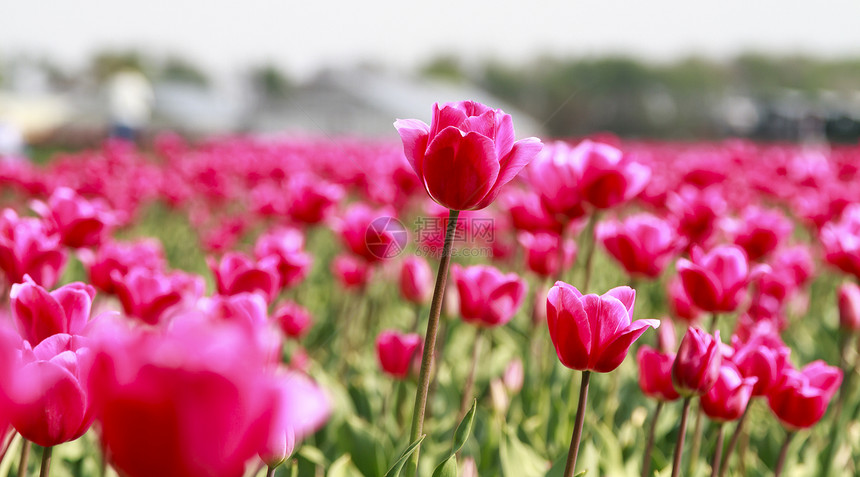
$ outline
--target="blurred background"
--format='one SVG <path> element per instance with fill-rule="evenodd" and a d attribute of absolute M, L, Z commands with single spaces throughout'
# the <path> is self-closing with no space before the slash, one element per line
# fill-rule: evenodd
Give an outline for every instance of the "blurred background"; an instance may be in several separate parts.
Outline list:
<path fill-rule="evenodd" d="M 432 102 L 475 98 L 513 114 L 518 136 L 569 137 L 606 131 L 634 138 L 708 139 L 737 136 L 768 140 L 857 142 L 860 132 L 860 2 L 849 0 L 813 2 L 764 0 L 699 3 L 680 0 L 628 1 L 546 1 L 532 5 L 511 1 L 468 1 L 400 2 L 381 0 L 330 2 L 265 1 L 219 2 L 196 0 L 153 1 L 45 0 L 34 2 L 6 0 L 0 6 L 0 154 L 29 149 L 88 147 L 111 135 L 145 139 L 169 129 L 191 137 L 238 133 L 271 134 L 353 135 L 396 138 L 393 118 L 429 119 Z"/>

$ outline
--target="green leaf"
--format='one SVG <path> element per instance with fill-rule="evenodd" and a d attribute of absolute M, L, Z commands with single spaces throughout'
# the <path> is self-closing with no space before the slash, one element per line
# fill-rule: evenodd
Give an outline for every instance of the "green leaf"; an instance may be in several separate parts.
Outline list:
<path fill-rule="evenodd" d="M 500 451 L 500 457 L 502 473 L 506 477 L 544 477 L 550 464 L 540 456 L 534 449 L 523 443 L 518 438 L 515 431 L 508 429 L 505 433 L 505 438 L 501 440 Z"/>
<path fill-rule="evenodd" d="M 456 453 L 454 453 L 441 463 L 437 466 L 432 475 L 432 477 L 458 477 L 458 465 L 456 457 Z"/>
<path fill-rule="evenodd" d="M 362 420 L 351 415 L 346 421 L 348 430 L 346 444 L 355 466 L 365 477 L 377 477 L 383 473 L 385 469 L 385 455 L 382 443 L 378 433 Z"/>
<path fill-rule="evenodd" d="M 298 451 L 298 455 L 304 458 L 308 461 L 316 465 L 320 466 L 324 468 L 327 466 L 327 461 L 325 456 L 321 450 L 311 445 L 303 444 Z"/>
<path fill-rule="evenodd" d="M 463 447 L 470 436 L 474 421 L 476 410 L 476 398 L 471 407 L 457 427 L 454 434 L 454 440 L 451 455 L 456 454 Z"/>
<path fill-rule="evenodd" d="M 582 470 L 582 471 L 574 475 L 574 477 L 581 477 L 586 475 L 587 471 L 587 468 L 586 470 Z"/>
<path fill-rule="evenodd" d="M 358 477 L 360 474 L 352 463 L 351 456 L 348 454 L 344 454 L 334 462 L 332 464 L 329 468 L 326 474 L 326 477 Z"/>
<path fill-rule="evenodd" d="M 403 467 L 407 461 L 419 446 L 426 436 L 425 434 L 418 437 L 418 439 L 411 444 L 407 448 L 400 456 L 398 459 L 385 475 L 385 477 L 398 477 Z"/>

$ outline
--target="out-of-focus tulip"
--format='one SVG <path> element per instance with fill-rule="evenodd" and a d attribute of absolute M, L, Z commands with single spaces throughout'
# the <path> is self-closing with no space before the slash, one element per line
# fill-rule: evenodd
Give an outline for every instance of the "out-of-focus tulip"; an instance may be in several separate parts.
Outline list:
<path fill-rule="evenodd" d="M 677 224 L 678 235 L 686 238 L 688 244 L 703 247 L 707 246 L 714 233 L 716 221 L 725 213 L 727 206 L 726 202 L 719 189 L 715 188 L 708 188 L 704 190 L 688 186 L 680 189 L 677 193 L 671 191 L 667 198 L 666 205 Z"/>
<path fill-rule="evenodd" d="M 100 244 L 104 238 L 117 221 L 106 202 L 98 199 L 90 200 L 84 198 L 68 187 L 59 187 L 51 194 L 47 204 L 39 201 L 33 201 L 32 208 L 44 218 L 53 222 L 60 236 L 61 243 L 72 248 L 90 247 Z"/>
<path fill-rule="evenodd" d="M 10 293 L 12 313 L 16 327 L 23 338 L 33 346 L 52 335 L 61 333 L 72 334 L 79 334 L 87 324 L 95 292 L 93 287 L 80 282 L 71 283 L 49 293 L 49 292 L 32 281 L 29 276 L 25 276 L 25 283 L 13 285 Z"/>
<path fill-rule="evenodd" d="M 723 361 L 720 367 L 718 379 L 712 388 L 705 394 L 701 396 L 701 408 L 708 417 L 718 422 L 726 422 L 739 419 L 746 409 L 752 394 L 757 378 L 753 377 L 743 377 L 734 364 L 728 361 Z"/>
<path fill-rule="evenodd" d="M 374 209 L 364 204 L 358 203 L 349 207 L 334 226 L 344 244 L 350 252 L 370 263 L 374 263 L 390 257 L 386 253 L 390 247 L 400 245 L 402 239 L 405 245 L 406 232 L 395 218 L 395 211 L 389 207 Z"/>
<path fill-rule="evenodd" d="M 553 214 L 553 218 L 558 218 L 560 222 L 580 218 L 586 214 L 585 205 L 579 189 L 582 173 L 582 154 L 574 155 L 570 146 L 563 142 L 557 141 L 546 145 L 527 168 L 527 177 L 532 189 L 539 194 L 541 202 L 547 211 Z M 541 211 L 528 202 L 524 202 L 525 210 L 534 210 L 533 214 Z M 611 147 L 601 145 L 597 147 Z"/>
<path fill-rule="evenodd" d="M 274 299 L 280 288 L 278 267 L 280 260 L 277 256 L 268 256 L 256 262 L 243 254 L 236 252 L 227 252 L 218 263 L 211 257 L 207 258 L 207 262 L 215 277 L 218 293 L 224 295 L 231 295 L 243 292 L 254 292 L 261 293 L 269 303 Z"/>
<path fill-rule="evenodd" d="M 459 299 L 461 317 L 465 322 L 484 327 L 492 327 L 502 325 L 508 322 L 521 306 L 527 290 L 527 284 L 515 273 L 504 274 L 494 267 L 487 265 L 477 265 L 465 268 L 454 264 L 452 271 L 457 287 Z"/>
<path fill-rule="evenodd" d="M 856 283 L 846 282 L 839 287 L 838 296 L 839 320 L 840 328 L 853 332 L 860 330 L 860 288 Z"/>
<path fill-rule="evenodd" d="M 773 388 L 768 396 L 769 406 L 775 415 L 786 428 L 794 430 L 802 429 L 811 427 L 822 418 L 831 400 L 841 384 L 843 376 L 842 371 L 819 360 L 811 363 L 799 371 L 789 367 L 785 369 L 780 382 Z"/>
<path fill-rule="evenodd" d="M 307 309 L 293 302 L 288 301 L 278 307 L 273 314 L 273 319 L 278 325 L 285 335 L 294 338 L 298 339 L 304 336 L 309 330 L 312 325 L 312 319 L 310 314 Z"/>
<path fill-rule="evenodd" d="M 704 313 L 694 305 L 684 289 L 683 284 L 678 276 L 674 276 L 669 282 L 667 289 L 667 300 L 674 317 L 683 321 L 689 324 L 694 324 L 701 318 Z"/>
<path fill-rule="evenodd" d="M 345 193 L 342 187 L 309 174 L 295 174 L 288 179 L 286 187 L 290 199 L 288 202 L 287 213 L 293 221 L 311 225 L 320 223 L 328 217 L 336 204 L 344 197 Z"/>
<path fill-rule="evenodd" d="M 143 268 L 133 268 L 123 276 L 117 271 L 112 272 L 116 292 L 126 314 L 137 318 L 149 324 L 157 324 L 165 317 L 165 313 L 168 309 L 184 302 L 190 303 L 195 301 L 202 295 L 205 286 L 202 277 L 177 271 L 169 274 L 153 271 Z"/>
<path fill-rule="evenodd" d="M 841 270 L 860 279 L 860 204 L 852 204 L 845 208 L 839 221 L 829 222 L 822 227 L 820 234 L 820 239 L 825 251 L 825 260 Z"/>
<path fill-rule="evenodd" d="M 333 274 L 344 287 L 348 289 L 361 289 L 366 285 L 370 277 L 371 272 L 371 268 L 366 262 L 351 255 L 339 255 L 332 260 L 331 270 Z"/>
<path fill-rule="evenodd" d="M 434 275 L 428 263 L 422 258 L 415 256 L 410 256 L 405 259 L 400 270 L 399 280 L 400 290 L 403 297 L 410 302 L 417 304 L 422 304 L 429 301 L 433 292 L 434 282 Z"/>
<path fill-rule="evenodd" d="M 21 366 L 16 372 L 9 390 L 11 422 L 17 431 L 25 438 L 43 447 L 49 447 L 76 439 L 88 430 L 93 420 L 92 401 L 87 385 L 87 374 L 91 359 L 91 351 L 84 337 L 65 334 L 56 334 L 44 340 L 32 350 L 26 347 L 22 354 Z"/>
<path fill-rule="evenodd" d="M 331 412 L 331 404 L 329 398 L 319 386 L 305 374 L 295 371 L 285 371 L 277 375 L 277 399 L 271 428 L 266 444 L 259 454 L 264 462 L 271 468 L 278 466 L 291 455 L 298 441 L 321 427 L 328 418 Z"/>
<path fill-rule="evenodd" d="M 303 250 L 304 244 L 304 237 L 299 230 L 290 228 L 277 228 L 262 235 L 257 239 L 254 250 L 255 257 L 258 261 L 262 261 L 269 257 L 276 257 L 280 286 L 285 289 L 296 285 L 304 279 L 310 269 L 312 262 L 311 256 Z"/>
<path fill-rule="evenodd" d="M 47 288 L 53 287 L 59 278 L 65 266 L 67 257 L 61 246 L 58 235 L 50 231 L 45 223 L 35 218 L 20 218 L 14 210 L 5 208 L 0 216 L 0 268 L 4 272 L 8 283 L 22 283 L 25 275 L 30 275 L 36 283 Z"/>
<path fill-rule="evenodd" d="M 582 295 L 575 287 L 563 282 L 557 282 L 549 291 L 547 299 L 547 321 L 551 338 L 560 361 L 566 366 L 575 370 L 603 372 L 610 372 L 619 366 L 626 356 L 631 345 L 649 327 L 657 328 L 661 322 L 651 319 L 631 320 L 635 299 L 635 291 L 628 286 L 617 287 L 600 296 L 594 294 Z"/>
<path fill-rule="evenodd" d="M 733 353 L 730 358 L 744 377 L 756 377 L 756 382 L 752 392 L 752 396 L 760 396 L 768 394 L 772 387 L 776 385 L 786 367 L 791 365 L 788 361 L 790 350 L 782 341 L 779 336 L 774 330 L 764 327 L 757 327 L 751 330 L 751 335 L 743 341 L 736 336 L 732 336 Z"/>
<path fill-rule="evenodd" d="M 624 159 L 621 150 L 607 144 L 585 140 L 578 144 L 570 153 L 581 169 L 581 181 L 579 185 L 580 193 L 583 199 L 597 209 L 607 209 L 634 198 L 645 188 L 651 176 L 651 169 L 639 163 Z"/>
<path fill-rule="evenodd" d="M 746 291 L 750 278 L 749 267 L 746 255 L 740 247 L 733 245 L 722 245 L 716 247 L 706 254 L 699 247 L 694 247 L 691 252 L 691 260 L 679 259 L 677 263 L 678 272 L 684 288 L 692 303 L 702 310 L 712 312 L 730 312 L 735 310 L 746 295 Z"/>
<path fill-rule="evenodd" d="M 648 397 L 663 401 L 671 401 L 676 399 L 680 396 L 675 389 L 672 382 L 672 368 L 675 358 L 675 354 L 671 352 L 660 352 L 644 344 L 639 350 L 637 354 L 637 359 L 639 366 L 639 386 L 643 393 Z"/>
<path fill-rule="evenodd" d="M 133 242 L 115 242 L 109 241 L 101 244 L 95 254 L 88 250 L 79 251 L 80 257 L 87 269 L 90 283 L 98 289 L 108 293 L 115 293 L 115 289 L 112 275 L 115 270 L 123 277 L 131 268 L 143 268 L 154 271 L 163 272 L 167 267 L 167 263 L 161 243 L 154 239 L 144 239 Z"/>
<path fill-rule="evenodd" d="M 655 216 L 648 214 L 639 214 L 628 217 L 621 222 L 613 220 L 601 222 L 597 227 L 596 236 L 606 249 L 609 254 L 632 276 L 642 276 L 653 279 L 659 276 L 677 251 L 681 249 L 684 244 L 677 238 L 673 229 L 669 223 Z"/>
<path fill-rule="evenodd" d="M 493 109 L 473 101 L 434 105 L 432 121 L 429 126 L 421 121 L 412 119 L 395 121 L 395 126 L 401 137 L 406 157 L 421 180 L 431 198 L 446 208 L 456 210 L 472 210 L 486 208 L 498 195 L 501 187 L 511 181 L 532 159 L 540 150 L 543 144 L 536 138 L 528 138 L 515 142 L 511 116 L 498 109 Z"/>
<path fill-rule="evenodd" d="M 542 277 L 557 277 L 570 267 L 576 259 L 577 248 L 574 240 L 565 240 L 563 247 L 563 264 L 560 264 L 559 249 L 560 235 L 540 231 L 535 234 L 524 232 L 518 235 L 518 239 L 526 252 L 526 262 L 528 269 Z"/>
<path fill-rule="evenodd" d="M 519 230 L 533 233 L 540 232 L 553 232 L 557 234 L 563 230 L 563 224 L 550 212 L 545 208 L 538 195 L 531 191 L 507 190 L 511 191 L 502 195 L 501 199 L 510 216 L 513 227 Z"/>
<path fill-rule="evenodd" d="M 690 327 L 687 331 L 682 340 L 672 368 L 672 381 L 679 394 L 684 397 L 704 395 L 713 387 L 718 378 L 722 361 L 720 336 L 717 330 L 713 336 L 698 328 Z"/>
<path fill-rule="evenodd" d="M 657 349 L 660 351 L 666 353 L 675 351 L 677 344 L 677 340 L 674 323 L 670 317 L 666 316 L 661 321 L 661 325 L 657 331 Z"/>
<path fill-rule="evenodd" d="M 216 295 L 209 297 L 204 297 L 197 301 L 196 308 L 200 310 L 213 319 L 243 323 L 253 327 L 261 326 L 267 324 L 267 304 L 261 294 L 245 292 L 230 296 Z"/>
<path fill-rule="evenodd" d="M 383 371 L 398 379 L 404 379 L 408 376 L 416 358 L 420 359 L 420 353 L 422 346 L 422 339 L 418 334 L 412 333 L 401 333 L 391 330 L 387 330 L 380 333 L 376 342 L 377 356 L 381 367 Z"/>
<path fill-rule="evenodd" d="M 777 210 L 770 210 L 755 206 L 750 206 L 743 213 L 740 219 L 729 226 L 730 232 L 734 237 L 734 242 L 744 249 L 750 261 L 758 261 L 773 251 L 791 234 L 793 226 L 790 220 Z"/>
<path fill-rule="evenodd" d="M 522 388 L 524 379 L 524 372 L 523 363 L 520 359 L 516 358 L 508 364 L 503 375 L 503 382 L 507 391 L 514 394 L 519 392 Z"/>

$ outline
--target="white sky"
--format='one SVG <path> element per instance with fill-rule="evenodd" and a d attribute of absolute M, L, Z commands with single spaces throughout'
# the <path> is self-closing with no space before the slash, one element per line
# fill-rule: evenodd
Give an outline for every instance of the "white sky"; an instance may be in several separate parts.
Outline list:
<path fill-rule="evenodd" d="M 294 75 L 306 76 L 322 66 L 371 61 L 399 68 L 410 68 L 440 53 L 455 52 L 468 59 L 491 57 L 519 64 L 541 53 L 579 56 L 612 53 L 625 53 L 650 59 L 667 60 L 694 53 L 720 58 L 748 50 L 778 53 L 805 53 L 832 56 L 860 55 L 860 0 L 727 0 L 703 2 L 692 0 L 581 0 L 530 2 L 506 0 L 411 0 L 356 0 L 335 2 L 252 0 L 0 0 L 0 56 L 22 52 L 45 54 L 70 66 L 80 66 L 92 52 L 110 48 L 142 48 L 158 53 L 176 52 L 211 70 L 227 73 L 258 62 L 272 61 Z"/>

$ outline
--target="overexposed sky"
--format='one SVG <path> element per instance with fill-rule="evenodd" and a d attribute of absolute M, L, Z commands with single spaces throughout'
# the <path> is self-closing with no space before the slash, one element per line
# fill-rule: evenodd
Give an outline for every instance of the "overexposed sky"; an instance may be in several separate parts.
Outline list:
<path fill-rule="evenodd" d="M 520 64 L 541 53 L 578 56 L 621 53 L 662 61 L 694 53 L 721 58 L 749 50 L 781 54 L 802 53 L 836 56 L 860 55 L 860 0 L 727 0 L 704 2 L 693 0 L 580 0 L 530 2 L 505 0 L 397 0 L 303 1 L 241 0 L 0 0 L 0 56 L 21 52 L 45 54 L 69 66 L 80 66 L 94 50 L 139 48 L 158 53 L 179 53 L 209 69 L 226 73 L 266 61 L 274 62 L 292 74 L 305 76 L 322 67 L 370 61 L 397 68 L 409 69 L 440 53 L 457 53 L 467 59 L 494 58 Z"/>

